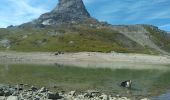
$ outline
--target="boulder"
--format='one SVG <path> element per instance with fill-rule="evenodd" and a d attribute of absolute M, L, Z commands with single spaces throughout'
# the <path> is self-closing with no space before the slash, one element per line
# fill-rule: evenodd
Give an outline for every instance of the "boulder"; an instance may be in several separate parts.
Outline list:
<path fill-rule="evenodd" d="M 3 89 L 0 89 L 0 96 L 4 96 L 4 92 Z"/>
<path fill-rule="evenodd" d="M 6 90 L 4 92 L 4 96 L 9 96 L 13 94 L 9 91 L 7 90 Z"/>

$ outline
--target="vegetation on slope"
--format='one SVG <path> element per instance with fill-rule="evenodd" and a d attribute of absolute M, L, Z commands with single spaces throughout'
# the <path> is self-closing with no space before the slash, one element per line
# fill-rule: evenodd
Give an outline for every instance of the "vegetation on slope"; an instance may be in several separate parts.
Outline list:
<path fill-rule="evenodd" d="M 163 31 L 158 29 L 157 27 L 151 26 L 145 26 L 145 27 L 150 34 L 149 35 L 151 40 L 162 49 L 168 51 L 166 52 L 170 52 L 170 37 L 167 33 Z"/>
<path fill-rule="evenodd" d="M 73 52 L 79 52 L 83 51 L 96 52 L 109 52 L 113 51 L 120 52 L 147 53 L 151 53 L 152 50 L 146 47 L 144 47 L 129 39 L 123 35 L 106 27 L 94 27 L 87 24 L 74 24 L 76 25 L 71 25 L 51 26 L 47 26 L 43 28 L 39 28 L 27 27 L 17 28 L 1 29 L 0 31 L 1 39 L 7 39 L 10 41 L 10 45 L 8 48 L 9 50 L 19 51 L 23 51 L 27 52 L 32 51 L 49 51 L 56 52 L 54 51 Z M 2 46 L 4 45 L 0 45 L 0 50 L 7 49 L 7 48 Z"/>

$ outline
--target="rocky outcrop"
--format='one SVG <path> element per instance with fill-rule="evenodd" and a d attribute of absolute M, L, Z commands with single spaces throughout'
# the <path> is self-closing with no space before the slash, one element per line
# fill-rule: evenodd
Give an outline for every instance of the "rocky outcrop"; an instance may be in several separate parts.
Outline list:
<path fill-rule="evenodd" d="M 53 25 L 65 23 L 69 23 L 82 22 L 89 19 L 93 19 L 90 16 L 90 15 L 87 11 L 84 5 L 82 0 L 59 0 L 59 2 L 57 6 L 50 12 L 44 14 L 39 17 L 38 20 L 36 20 L 38 24 L 49 25 Z"/>

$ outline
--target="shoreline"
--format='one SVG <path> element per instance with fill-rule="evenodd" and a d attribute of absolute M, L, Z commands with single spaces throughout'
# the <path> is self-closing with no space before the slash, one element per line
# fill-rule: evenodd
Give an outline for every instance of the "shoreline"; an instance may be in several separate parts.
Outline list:
<path fill-rule="evenodd" d="M 150 100 L 149 98 L 145 97 L 129 97 L 123 96 L 117 95 L 119 94 L 112 96 L 114 95 L 108 95 L 99 91 L 95 90 L 88 90 L 80 93 L 76 91 L 68 91 L 70 92 L 62 91 L 53 91 L 53 92 L 44 87 L 38 88 L 34 86 L 31 86 L 27 84 L 19 84 L 14 86 L 8 85 L 0 85 L 0 100 L 132 100 L 137 98 L 139 100 Z"/>
<path fill-rule="evenodd" d="M 170 63 L 170 56 L 164 55 L 160 56 L 152 55 L 141 54 L 121 53 L 109 53 L 89 52 L 85 52 L 71 53 L 67 53 L 55 55 L 55 52 L 0 52 L 0 63 L 3 64 L 53 64 L 66 65 L 80 67 L 85 67 L 104 68 L 123 68 L 142 69 L 151 69 L 149 68 L 164 69 L 156 66 L 155 65 L 165 66 L 163 65 L 169 65 Z"/>
<path fill-rule="evenodd" d="M 99 68 L 111 68 L 115 69 L 119 68 L 136 69 L 153 69 L 153 68 L 162 70 L 168 68 L 164 65 L 169 65 L 170 63 L 170 56 L 163 55 L 161 56 L 151 55 L 141 54 L 121 53 L 109 53 L 89 52 L 85 52 L 71 53 L 67 53 L 55 55 L 55 52 L 0 52 L 0 63 L 3 64 L 54 64 L 70 66 L 82 67 Z M 162 66 L 161 68 L 159 67 Z"/>

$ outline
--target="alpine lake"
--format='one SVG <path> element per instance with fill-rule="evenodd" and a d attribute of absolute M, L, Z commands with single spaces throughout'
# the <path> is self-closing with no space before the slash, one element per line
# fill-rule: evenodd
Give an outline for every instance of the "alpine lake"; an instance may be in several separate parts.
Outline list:
<path fill-rule="evenodd" d="M 117 95 L 117 94 L 129 97 L 147 97 L 156 99 L 160 100 L 164 100 L 164 98 L 170 97 L 170 92 L 167 91 L 170 90 L 170 65 L 160 65 L 161 68 L 162 66 L 166 68 L 166 69 L 159 70 L 161 69 L 154 69 L 154 65 L 152 69 L 131 69 L 125 68 L 127 69 L 121 68 L 89 68 L 91 67 L 84 68 L 71 66 L 55 65 L 27 64 L 0 64 L 0 83 L 5 84 L 9 84 L 14 85 L 22 83 L 23 84 L 28 84 L 33 85 L 39 87 L 45 86 L 46 87 L 53 91 L 68 91 L 75 90 L 79 92 L 85 91 L 88 90 L 96 90 L 112 95 Z M 130 78 L 132 81 L 132 88 L 130 89 L 124 88 L 120 86 L 120 83 L 125 80 L 129 80 Z"/>

